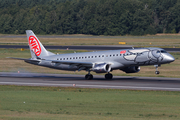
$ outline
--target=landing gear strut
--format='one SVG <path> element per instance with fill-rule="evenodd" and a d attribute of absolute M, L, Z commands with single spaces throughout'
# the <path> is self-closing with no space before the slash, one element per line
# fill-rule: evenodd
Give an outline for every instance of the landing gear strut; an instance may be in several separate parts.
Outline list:
<path fill-rule="evenodd" d="M 110 73 L 106 74 L 105 73 L 105 78 L 108 79 L 112 79 L 113 77 L 114 76 Z"/>
<path fill-rule="evenodd" d="M 89 80 L 93 79 L 93 75 L 91 73 L 90 75 L 90 70 L 88 74 L 85 75 L 85 79 L 88 80 Z"/>
<path fill-rule="evenodd" d="M 155 74 L 160 74 L 160 72 L 158 70 L 159 65 L 154 65 L 156 68 Z"/>

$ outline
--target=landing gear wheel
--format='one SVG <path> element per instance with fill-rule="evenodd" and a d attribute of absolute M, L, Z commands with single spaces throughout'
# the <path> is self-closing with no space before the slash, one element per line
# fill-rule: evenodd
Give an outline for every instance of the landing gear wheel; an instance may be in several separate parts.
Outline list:
<path fill-rule="evenodd" d="M 86 80 L 90 80 L 93 79 L 93 75 L 91 74 L 86 74 L 85 77 Z"/>
<path fill-rule="evenodd" d="M 109 73 L 107 74 L 105 74 L 105 79 L 109 80 L 113 78 L 113 75 Z"/>
<path fill-rule="evenodd" d="M 160 72 L 159 71 L 155 71 L 155 74 L 160 74 Z"/>
<path fill-rule="evenodd" d="M 158 67 L 161 65 L 154 65 L 156 68 L 155 74 L 157 74 L 157 75 L 161 73 L 158 71 Z"/>

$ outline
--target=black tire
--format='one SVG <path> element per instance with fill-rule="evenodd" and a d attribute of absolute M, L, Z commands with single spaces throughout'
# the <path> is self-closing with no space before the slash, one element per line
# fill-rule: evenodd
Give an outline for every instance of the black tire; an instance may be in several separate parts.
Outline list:
<path fill-rule="evenodd" d="M 156 73 L 157 75 L 161 73 L 159 71 L 155 71 L 155 75 Z"/>
<path fill-rule="evenodd" d="M 93 78 L 93 75 L 91 73 L 90 75 L 90 80 L 94 79 Z"/>
<path fill-rule="evenodd" d="M 113 78 L 113 75 L 111 74 L 105 74 L 105 79 L 109 80 Z"/>
<path fill-rule="evenodd" d="M 85 77 L 86 80 L 90 80 L 93 79 L 93 75 L 91 74 L 86 74 Z"/>

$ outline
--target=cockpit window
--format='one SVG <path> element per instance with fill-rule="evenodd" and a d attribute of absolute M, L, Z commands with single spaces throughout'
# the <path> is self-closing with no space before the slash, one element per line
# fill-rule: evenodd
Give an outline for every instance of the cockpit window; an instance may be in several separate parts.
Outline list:
<path fill-rule="evenodd" d="M 164 50 L 161 50 L 161 53 L 168 53 Z"/>
<path fill-rule="evenodd" d="M 159 49 L 156 53 L 160 53 Z"/>
<path fill-rule="evenodd" d="M 168 53 L 164 50 L 161 50 L 160 52 L 159 50 L 155 53 Z"/>

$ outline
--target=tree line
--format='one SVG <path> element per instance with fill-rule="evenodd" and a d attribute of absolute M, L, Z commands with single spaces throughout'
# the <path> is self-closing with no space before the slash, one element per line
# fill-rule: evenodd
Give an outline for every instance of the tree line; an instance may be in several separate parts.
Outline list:
<path fill-rule="evenodd" d="M 0 0 L 0 33 L 7 34 L 24 34 L 25 30 L 29 29 L 33 30 L 36 34 L 81 34 L 104 35 L 140 35 L 162 33 L 180 33 L 180 0 Z"/>

